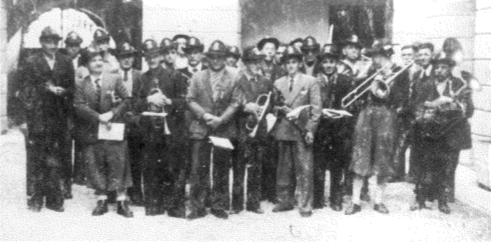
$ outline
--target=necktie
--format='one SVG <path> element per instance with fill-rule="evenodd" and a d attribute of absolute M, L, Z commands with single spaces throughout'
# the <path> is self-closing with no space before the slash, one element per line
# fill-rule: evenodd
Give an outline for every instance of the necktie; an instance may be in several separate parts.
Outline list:
<path fill-rule="evenodd" d="M 194 68 L 192 69 L 193 73 L 195 73 L 199 70 L 196 68 Z"/>
<path fill-rule="evenodd" d="M 292 92 L 293 89 L 294 79 L 293 77 L 290 77 L 290 82 L 288 83 L 290 83 L 289 87 L 289 91 Z"/>
<path fill-rule="evenodd" d="M 128 70 L 124 70 L 124 76 L 123 80 L 126 82 L 128 79 Z"/>
<path fill-rule="evenodd" d="M 100 81 L 101 81 L 100 79 L 96 79 L 95 81 L 96 89 L 96 100 L 99 107 L 100 102 L 100 98 L 101 88 Z"/>

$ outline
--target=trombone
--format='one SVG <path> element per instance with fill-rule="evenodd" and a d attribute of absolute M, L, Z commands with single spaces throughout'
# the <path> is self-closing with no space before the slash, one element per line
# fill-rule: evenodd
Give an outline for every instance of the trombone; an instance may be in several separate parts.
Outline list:
<path fill-rule="evenodd" d="M 380 80 L 380 75 L 389 68 L 382 68 L 369 77 L 344 97 L 343 98 L 341 103 L 343 108 L 346 108 L 352 104 L 366 93 L 370 91 L 376 96 L 380 98 L 385 98 L 389 95 L 390 91 L 390 87 L 393 80 L 398 76 L 405 71 L 414 64 L 414 61 L 408 64 L 395 73 L 390 77 L 385 80 Z M 394 65 L 388 70 L 392 71 L 398 67 Z"/>
<path fill-rule="evenodd" d="M 254 138 L 256 135 L 261 121 L 265 115 L 265 114 L 270 102 L 272 92 L 267 93 L 269 94 L 263 94 L 259 95 L 256 101 L 256 102 L 260 107 L 260 111 L 256 113 L 252 114 L 256 116 L 257 123 L 254 127 L 250 127 L 248 122 L 247 124 L 246 122 L 246 128 L 249 130 L 253 130 L 247 135 L 251 138 Z"/>

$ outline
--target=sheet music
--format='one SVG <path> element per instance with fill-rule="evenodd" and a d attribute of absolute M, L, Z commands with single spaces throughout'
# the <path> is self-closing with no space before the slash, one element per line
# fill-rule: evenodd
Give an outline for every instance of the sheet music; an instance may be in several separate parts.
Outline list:
<path fill-rule="evenodd" d="M 125 124 L 123 123 L 110 123 L 110 127 L 109 129 L 107 124 L 99 123 L 98 132 L 98 140 L 108 140 L 119 141 L 123 141 L 124 139 Z"/>
<path fill-rule="evenodd" d="M 209 136 L 209 138 L 213 145 L 220 148 L 228 149 L 233 150 L 234 148 L 234 146 L 232 144 L 229 139 L 225 138 L 216 137 L 212 136 Z"/>
<path fill-rule="evenodd" d="M 142 115 L 145 116 L 151 116 L 162 117 L 166 117 L 167 115 L 167 113 L 163 112 L 158 112 L 160 113 L 155 112 L 151 112 L 145 111 L 147 112 L 143 112 Z"/>
<path fill-rule="evenodd" d="M 324 115 L 326 115 L 327 117 L 336 118 L 347 117 L 351 117 L 354 116 L 350 113 L 344 110 L 328 109 L 323 109 L 322 111 Z"/>
<path fill-rule="evenodd" d="M 301 113 L 303 109 L 310 107 L 312 105 L 302 105 L 304 106 L 300 106 L 296 108 L 289 112 L 286 116 L 288 119 L 294 119 L 298 118 L 299 114 Z"/>

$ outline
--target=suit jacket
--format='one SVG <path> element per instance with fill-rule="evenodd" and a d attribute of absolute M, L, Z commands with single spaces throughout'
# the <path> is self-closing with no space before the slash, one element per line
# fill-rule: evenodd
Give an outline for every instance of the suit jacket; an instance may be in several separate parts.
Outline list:
<path fill-rule="evenodd" d="M 77 83 L 77 89 L 75 95 L 75 101 L 74 103 L 78 121 L 77 137 L 84 143 L 93 143 L 97 141 L 97 137 L 99 121 L 99 115 L 107 112 L 112 111 L 114 116 L 111 122 L 123 122 L 123 114 L 126 112 L 130 102 L 128 93 L 120 76 L 116 74 L 105 73 L 102 75 L 101 88 L 101 92 L 97 94 L 90 76 L 85 77 L 81 82 Z M 118 102 L 114 102 L 113 94 L 122 100 Z M 100 95 L 100 102 L 97 104 L 97 95 Z"/>
<path fill-rule="evenodd" d="M 26 115 L 29 132 L 34 133 L 57 132 L 66 130 L 68 125 L 67 120 L 72 115 L 73 109 L 73 95 L 75 90 L 74 73 L 73 65 L 71 59 L 60 53 L 55 53 L 55 60 L 53 70 L 51 70 L 42 52 L 40 52 L 29 57 L 24 65 L 20 67 L 20 71 L 21 90 L 20 97 L 26 107 Z M 67 91 L 61 96 L 56 95 L 49 90 L 49 85 L 59 86 L 64 88 Z"/>
<path fill-rule="evenodd" d="M 140 125 L 139 127 L 138 104 L 139 101 L 138 96 L 141 88 L 142 82 L 142 74 L 140 70 L 132 69 L 131 73 L 132 79 L 132 88 L 131 95 L 127 110 L 124 116 L 124 120 L 127 125 L 126 128 L 127 132 L 125 133 L 130 136 L 140 136 L 142 132 Z"/>
<path fill-rule="evenodd" d="M 307 120 L 301 128 L 307 132 L 315 134 L 321 113 L 321 105 L 322 107 L 319 83 L 315 78 L 301 73 L 297 74 L 291 93 L 289 90 L 289 77 L 285 76 L 277 80 L 274 84 L 276 88 L 285 98 L 285 104 L 292 109 L 305 105 L 311 105 L 310 113 L 308 113 Z M 278 122 L 275 129 L 275 139 L 283 141 L 303 141 L 304 138 L 301 130 L 290 121 L 285 118 L 281 118 Z"/>
<path fill-rule="evenodd" d="M 178 143 L 184 139 L 186 132 L 184 125 L 184 116 L 183 116 L 186 106 L 185 95 L 187 86 L 184 80 L 179 78 L 180 74 L 173 71 L 166 70 L 160 66 L 158 68 L 145 72 L 142 77 L 141 87 L 138 94 L 137 94 L 139 102 L 138 107 L 139 113 L 148 110 L 149 106 L 146 99 L 154 88 L 160 89 L 163 94 L 172 101 L 172 104 L 165 106 L 165 110 L 168 114 L 166 121 L 171 134 L 170 140 L 173 140 L 174 143 Z M 143 130 L 143 135 L 147 142 L 163 142 L 165 139 L 163 133 L 157 134 L 151 130 L 155 127 L 152 127 L 151 118 L 147 117 L 141 117 L 141 123 Z"/>
<path fill-rule="evenodd" d="M 239 76 L 237 71 L 232 68 L 225 67 L 223 75 L 218 86 L 223 92 L 217 100 L 213 100 L 213 93 L 211 79 L 211 70 L 198 71 L 191 79 L 187 95 L 187 101 L 188 107 L 192 113 L 189 130 L 191 139 L 204 139 L 209 135 L 227 138 L 236 138 L 237 134 L 237 130 L 236 123 L 232 121 L 239 106 L 239 95 L 236 87 Z M 208 113 L 222 118 L 222 124 L 214 130 L 207 125 L 202 116 Z"/>
<path fill-rule="evenodd" d="M 188 81 L 193 77 L 193 73 L 191 73 L 188 69 L 188 67 L 184 67 L 186 68 L 181 68 L 176 70 L 178 71 L 184 75 L 188 80 Z M 198 70 L 198 72 L 201 71 L 209 69 L 206 66 L 202 65 L 201 70 Z"/>
<path fill-rule="evenodd" d="M 454 149 L 468 149 L 472 147 L 472 143 L 470 125 L 467 119 L 473 116 L 474 111 L 474 107 L 470 93 L 465 93 L 461 92 L 458 96 L 453 97 L 453 93 L 457 92 L 464 84 L 461 79 L 451 76 L 442 95 L 444 96 L 451 97 L 456 101 L 457 101 L 462 105 L 458 105 L 459 108 L 463 113 L 464 118 L 459 121 L 450 129 L 442 135 L 439 139 Z M 424 101 L 432 101 L 438 98 L 440 95 L 437 90 L 436 80 L 432 78 L 423 84 L 422 90 L 416 98 L 416 101 L 420 110 L 424 108 Z"/>

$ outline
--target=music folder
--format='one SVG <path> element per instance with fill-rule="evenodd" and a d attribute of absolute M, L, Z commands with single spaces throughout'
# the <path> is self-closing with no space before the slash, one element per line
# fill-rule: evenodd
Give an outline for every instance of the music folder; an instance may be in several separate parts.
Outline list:
<path fill-rule="evenodd" d="M 230 141 L 230 140 L 226 138 L 222 138 L 213 136 L 209 136 L 209 138 L 211 142 L 215 147 L 232 150 L 234 149 L 234 147 Z"/>
<path fill-rule="evenodd" d="M 119 141 L 123 141 L 124 139 L 125 124 L 123 123 L 109 123 L 109 125 L 101 123 L 99 123 L 98 130 L 98 140 L 106 140 Z"/>

